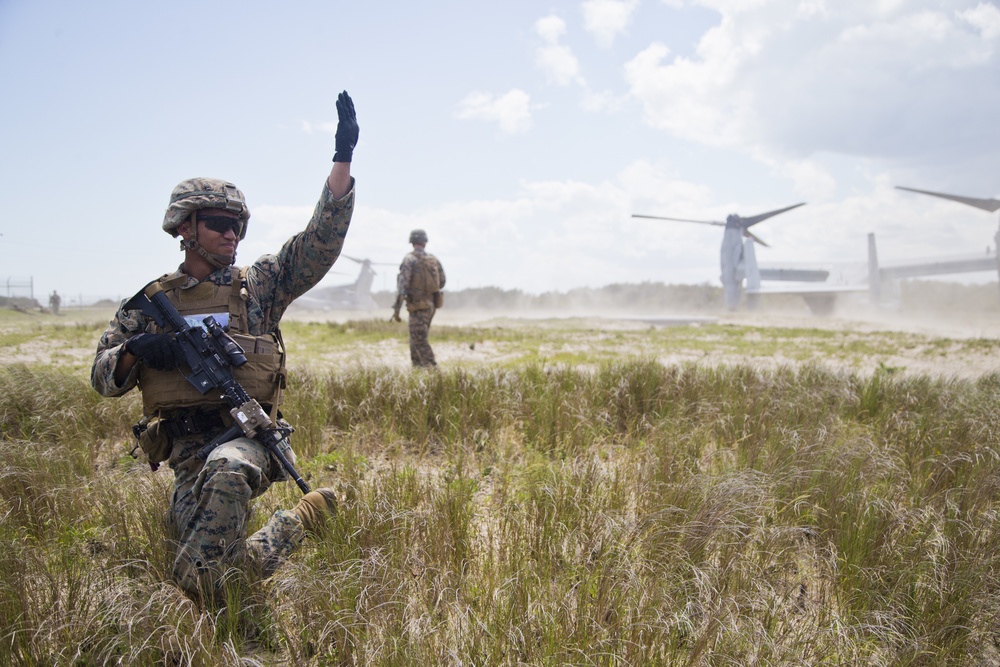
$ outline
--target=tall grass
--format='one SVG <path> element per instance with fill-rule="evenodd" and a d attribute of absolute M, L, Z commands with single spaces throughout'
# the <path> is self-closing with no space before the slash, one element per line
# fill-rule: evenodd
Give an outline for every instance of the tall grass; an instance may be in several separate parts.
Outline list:
<path fill-rule="evenodd" d="M 303 548 L 274 578 L 248 586 L 233 585 L 227 606 L 201 610 L 168 583 L 172 552 L 164 522 L 170 471 L 153 472 L 127 457 L 129 426 L 140 410 L 136 399 L 99 400 L 83 378 L 46 367 L 0 366 L 0 664 L 341 665 L 533 664 L 616 665 L 828 664 L 925 665 L 993 664 L 1000 609 L 1000 547 L 996 498 L 1000 483 L 1000 376 L 967 381 L 898 374 L 887 368 L 866 376 L 811 365 L 764 370 L 747 366 L 668 365 L 632 357 L 585 370 L 543 364 L 420 372 L 375 368 L 293 373 L 286 408 L 302 470 L 314 486 L 334 485 L 342 501 L 329 531 Z M 295 488 L 281 484 L 258 501 L 254 524 L 295 501 Z"/>

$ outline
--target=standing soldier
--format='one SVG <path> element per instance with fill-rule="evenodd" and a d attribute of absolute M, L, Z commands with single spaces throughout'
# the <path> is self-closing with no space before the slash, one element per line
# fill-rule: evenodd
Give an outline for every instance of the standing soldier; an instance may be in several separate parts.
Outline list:
<path fill-rule="evenodd" d="M 310 490 L 292 510 L 277 510 L 260 530 L 247 537 L 251 500 L 263 494 L 273 482 L 287 480 L 287 473 L 275 455 L 257 441 L 242 436 L 220 444 L 204 456 L 197 453 L 234 424 L 227 405 L 218 393 L 200 394 L 185 378 L 190 372 L 174 334 L 137 310 L 126 310 L 124 302 L 99 341 L 91 378 L 93 387 L 104 396 L 121 396 L 137 385 L 142 393 L 144 418 L 136 426 L 140 445 L 153 469 L 166 460 L 175 477 L 169 517 L 178 544 L 172 574 L 178 585 L 193 598 L 207 602 L 224 599 L 219 592 L 228 572 L 253 571 L 265 577 L 275 572 L 308 533 L 314 532 L 334 508 L 335 496 L 331 489 Z M 278 410 L 286 376 L 285 351 L 278 324 L 289 303 L 315 285 L 328 271 L 341 252 L 354 207 L 354 181 L 349 168 L 359 132 L 353 103 L 345 90 L 337 99 L 336 153 L 318 203 L 305 230 L 291 237 L 276 255 L 264 255 L 248 267 L 234 266 L 238 243 L 245 238 L 250 214 L 242 192 L 230 182 L 212 178 L 194 178 L 181 182 L 171 194 L 162 227 L 171 237 L 180 237 L 184 260 L 177 271 L 157 279 L 169 300 L 187 320 L 200 322 L 210 313 L 244 349 L 248 362 L 233 371 L 236 379 L 278 425 L 287 426 Z M 293 465 L 295 458 L 285 439 L 279 447 Z"/>
<path fill-rule="evenodd" d="M 417 367 L 437 367 L 433 351 L 429 344 L 428 337 L 431 322 L 437 309 L 443 306 L 443 295 L 441 291 L 445 285 L 445 274 L 442 266 L 438 259 L 424 250 L 429 238 L 423 229 L 415 229 L 410 233 L 409 241 L 414 249 L 403 258 L 397 280 L 397 297 L 393 307 L 392 321 L 401 322 L 400 311 L 404 299 L 409 316 L 409 344 L 412 364 Z"/>
<path fill-rule="evenodd" d="M 55 315 L 59 315 L 60 308 L 61 302 L 61 298 L 55 289 L 51 294 L 49 300 L 49 304 L 51 312 Z"/>

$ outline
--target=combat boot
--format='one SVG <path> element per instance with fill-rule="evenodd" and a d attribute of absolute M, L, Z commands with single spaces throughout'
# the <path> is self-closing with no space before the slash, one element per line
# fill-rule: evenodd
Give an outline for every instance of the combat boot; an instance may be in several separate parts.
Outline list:
<path fill-rule="evenodd" d="M 320 532 L 327 517 L 336 513 L 336 496 L 334 490 L 330 488 L 321 488 L 309 492 L 299 501 L 292 511 L 300 520 L 305 531 L 310 534 L 316 534 Z"/>

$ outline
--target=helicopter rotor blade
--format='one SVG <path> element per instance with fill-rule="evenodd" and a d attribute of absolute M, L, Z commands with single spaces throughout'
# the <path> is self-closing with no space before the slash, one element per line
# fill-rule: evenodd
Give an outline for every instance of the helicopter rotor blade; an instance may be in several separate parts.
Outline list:
<path fill-rule="evenodd" d="M 371 265 L 388 266 L 396 266 L 396 264 L 387 262 L 375 262 L 368 259 L 360 259 L 350 256 L 342 254 L 341 256 L 349 260 L 362 264 L 367 263 Z"/>
<path fill-rule="evenodd" d="M 760 238 L 748 230 L 744 230 L 743 234 L 762 246 L 770 248 L 771 246 Z"/>
<path fill-rule="evenodd" d="M 966 204 L 992 213 L 1000 209 L 1000 200 L 996 199 L 983 199 L 960 196 L 917 189 L 900 186 L 894 186 L 898 189 L 938 197 Z"/>
<path fill-rule="evenodd" d="M 663 220 L 688 222 L 702 224 L 706 224 L 714 226 L 725 226 L 725 222 L 714 221 L 698 220 L 678 218 L 658 216 L 634 214 L 630 217 Z"/>
<path fill-rule="evenodd" d="M 769 244 L 750 232 L 748 228 L 753 225 L 772 217 L 799 207 L 805 205 L 805 201 L 794 205 L 775 210 L 749 217 L 737 217 L 743 229 L 744 236 L 752 239 L 757 243 L 765 247 L 771 247 Z M 698 220 L 648 215 L 633 214 L 632 217 L 664 220 L 688 222 L 726 227 L 726 222 Z"/>
<path fill-rule="evenodd" d="M 745 229 L 760 222 L 777 215 L 799 207 L 805 205 L 805 202 L 801 203 L 776 210 L 760 214 L 750 217 L 741 217 L 740 219 Z"/>

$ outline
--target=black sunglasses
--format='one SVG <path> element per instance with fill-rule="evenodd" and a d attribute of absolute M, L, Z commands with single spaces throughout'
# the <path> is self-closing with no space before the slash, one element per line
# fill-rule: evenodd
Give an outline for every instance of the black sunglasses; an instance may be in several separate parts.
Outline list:
<path fill-rule="evenodd" d="M 219 234 L 224 234 L 231 229 L 236 236 L 240 236 L 243 228 L 242 220 L 236 218 L 232 218 L 225 216 L 199 216 L 198 220 L 204 223 L 207 228 Z"/>

